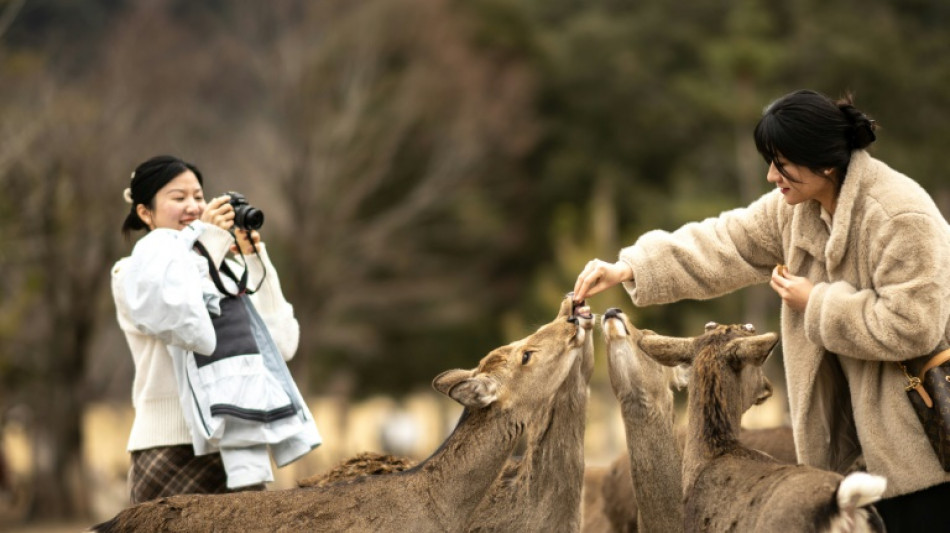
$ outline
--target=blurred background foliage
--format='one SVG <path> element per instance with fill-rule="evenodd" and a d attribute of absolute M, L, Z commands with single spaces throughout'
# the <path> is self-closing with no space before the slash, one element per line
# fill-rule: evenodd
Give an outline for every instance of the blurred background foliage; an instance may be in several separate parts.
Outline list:
<path fill-rule="evenodd" d="M 587 259 L 609 259 L 649 228 L 669 229 L 747 203 L 767 190 L 765 167 L 752 146 L 751 131 L 765 104 L 792 90 L 809 87 L 837 97 L 849 90 L 882 127 L 873 153 L 926 186 L 946 213 L 950 203 L 943 152 L 950 143 L 950 63 L 940 60 L 950 48 L 950 4 L 942 0 L 744 0 L 644 1 L 592 0 L 274 0 L 263 2 L 160 0 L 0 0 L 0 405 L 4 417 L 26 415 L 39 456 L 34 507 L 52 516 L 82 513 L 65 492 L 81 484 L 79 411 L 90 401 L 128 400 L 133 365 L 114 318 L 108 270 L 132 248 L 118 233 L 127 209 L 121 194 L 135 165 L 158 152 L 179 155 L 201 167 L 210 195 L 238 189 L 267 214 L 262 232 L 301 325 L 302 339 L 292 369 L 305 392 L 356 397 L 379 393 L 399 395 L 427 386 L 433 376 L 449 367 L 473 367 L 482 355 L 548 321 Z M 687 302 L 635 311 L 620 288 L 592 298 L 593 309 L 624 306 L 639 325 L 670 334 L 692 335 L 708 320 L 753 322 L 762 329 L 777 327 L 778 299 L 762 286 L 710 302 Z"/>

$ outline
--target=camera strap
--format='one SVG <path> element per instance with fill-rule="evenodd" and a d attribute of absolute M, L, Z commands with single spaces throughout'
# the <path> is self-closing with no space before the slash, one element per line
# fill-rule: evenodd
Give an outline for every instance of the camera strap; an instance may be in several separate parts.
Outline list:
<path fill-rule="evenodd" d="M 240 279 L 239 279 L 228 266 L 226 262 L 222 262 L 219 269 L 214 263 L 207 250 L 200 241 L 195 241 L 194 248 L 208 261 L 209 267 L 209 273 L 217 289 L 229 297 L 237 297 L 248 292 L 246 287 L 247 285 L 248 272 L 246 267 Z M 238 288 L 237 293 L 232 293 L 223 285 L 219 273 L 223 273 L 236 283 Z"/>
<path fill-rule="evenodd" d="M 250 242 L 254 252 L 261 264 L 262 274 L 260 281 L 255 289 L 245 288 L 244 291 L 248 294 L 255 294 L 262 286 L 267 273 L 265 264 L 256 245 L 251 238 L 251 230 L 244 229 L 244 231 L 249 242 Z M 240 255 L 245 268 L 243 277 L 245 285 L 247 280 L 247 259 L 250 255 L 246 256 L 239 245 L 235 234 L 235 242 L 238 253 Z M 234 279 L 233 273 L 230 278 Z"/>

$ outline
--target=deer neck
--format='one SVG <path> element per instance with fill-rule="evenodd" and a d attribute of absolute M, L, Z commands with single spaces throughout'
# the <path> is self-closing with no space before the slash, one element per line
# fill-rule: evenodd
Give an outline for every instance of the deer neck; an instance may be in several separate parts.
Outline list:
<path fill-rule="evenodd" d="M 584 458 L 583 445 L 586 422 L 587 392 L 587 383 L 582 372 L 575 367 L 556 395 L 548 414 L 547 423 L 541 427 L 533 429 L 527 444 L 529 456 L 525 462 L 531 469 L 532 490 L 542 493 L 554 493 L 561 495 L 566 492 L 577 492 L 579 496 L 584 470 Z"/>
<path fill-rule="evenodd" d="M 633 487 L 638 509 L 641 531 L 668 531 L 671 524 L 678 524 L 681 530 L 683 521 L 682 488 L 683 463 L 682 454 L 674 433 L 674 396 L 670 388 L 670 379 L 668 371 L 642 354 L 632 354 L 640 362 L 638 379 L 627 382 L 634 389 L 618 395 L 623 419 L 630 466 L 635 482 Z"/>
<path fill-rule="evenodd" d="M 463 526 L 502 469 L 517 443 L 526 426 L 525 422 L 492 406 L 488 408 L 475 411 L 465 409 L 454 431 L 431 457 L 419 466 L 419 470 L 426 473 L 429 481 L 426 488 L 435 505 L 441 508 L 443 516 L 455 516 L 460 520 L 458 528 Z"/>
<path fill-rule="evenodd" d="M 683 468 L 684 490 L 688 491 L 707 462 L 738 447 L 738 432 L 742 414 L 740 389 L 737 376 L 727 365 L 713 359 L 701 362 L 698 366 L 694 364 L 693 381 L 690 386 L 688 405 L 688 435 L 685 447 Z"/>

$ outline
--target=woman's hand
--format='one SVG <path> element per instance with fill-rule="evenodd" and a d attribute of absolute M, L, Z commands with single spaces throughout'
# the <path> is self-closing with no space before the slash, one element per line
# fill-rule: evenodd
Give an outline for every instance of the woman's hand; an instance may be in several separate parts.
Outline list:
<path fill-rule="evenodd" d="M 230 196 L 224 195 L 213 199 L 208 203 L 200 218 L 201 221 L 218 227 L 225 230 L 230 230 L 233 225 L 234 217 L 235 216 L 233 207 L 230 203 Z"/>
<path fill-rule="evenodd" d="M 612 264 L 598 259 L 590 260 L 579 275 L 574 286 L 574 301 L 579 302 L 619 283 L 633 279 L 633 273 L 631 268 L 627 263 L 620 261 Z"/>
<path fill-rule="evenodd" d="M 232 244 L 230 248 L 230 252 L 237 254 L 238 252 L 238 245 L 240 245 L 240 252 L 245 255 L 253 254 L 261 240 L 260 235 L 256 230 L 250 230 L 250 231 L 239 228 L 235 228 L 234 234 L 237 242 L 237 244 Z"/>
<path fill-rule="evenodd" d="M 787 268 L 783 265 L 778 265 L 773 269 L 770 284 L 771 288 L 781 297 L 784 303 L 792 309 L 799 311 L 804 311 L 807 305 L 813 285 L 807 278 L 796 276 L 789 274 Z"/>

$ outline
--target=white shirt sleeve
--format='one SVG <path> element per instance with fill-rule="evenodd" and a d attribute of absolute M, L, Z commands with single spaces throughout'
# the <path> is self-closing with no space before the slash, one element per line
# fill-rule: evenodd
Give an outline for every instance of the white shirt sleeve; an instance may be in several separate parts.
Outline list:
<path fill-rule="evenodd" d="M 205 227 L 198 221 L 180 231 L 165 229 L 154 229 L 138 241 L 124 269 L 123 288 L 131 319 L 138 330 L 156 337 L 165 343 L 202 354 L 212 354 L 216 345 L 216 336 L 203 296 L 202 280 L 207 277 L 207 265 L 202 257 L 192 251 L 193 244 Z"/>

